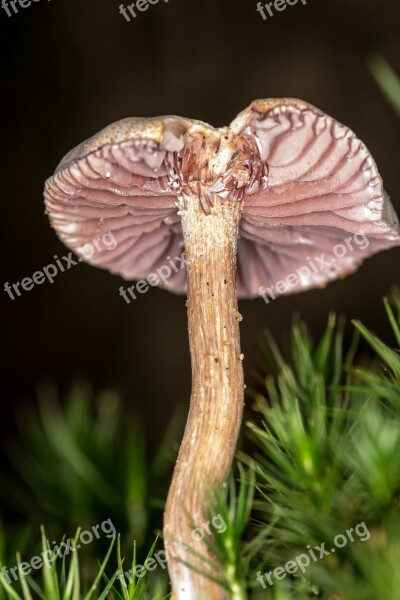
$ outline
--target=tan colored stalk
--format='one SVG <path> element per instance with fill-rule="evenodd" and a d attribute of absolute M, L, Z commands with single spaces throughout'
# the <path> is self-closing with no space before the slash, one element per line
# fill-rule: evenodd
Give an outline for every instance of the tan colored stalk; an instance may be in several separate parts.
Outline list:
<path fill-rule="evenodd" d="M 212 509 L 209 505 L 211 492 L 226 481 L 233 459 L 242 418 L 244 401 L 244 384 L 239 332 L 240 316 L 237 305 L 236 280 L 236 259 L 241 203 L 215 197 L 209 214 L 205 213 L 199 201 L 193 197 L 183 203 L 180 210 L 184 236 L 188 275 L 188 323 L 192 370 L 192 388 L 189 416 L 174 473 L 165 511 L 164 530 L 166 548 L 178 540 L 198 553 L 208 554 L 204 543 L 196 542 L 192 535 L 193 525 L 201 527 Z M 175 544 L 176 559 L 169 553 L 169 571 L 175 600 L 224 600 L 229 597 L 222 587 L 184 565 L 181 561 L 188 562 L 203 570 L 208 566 L 198 561 L 195 555 L 180 545 Z"/>

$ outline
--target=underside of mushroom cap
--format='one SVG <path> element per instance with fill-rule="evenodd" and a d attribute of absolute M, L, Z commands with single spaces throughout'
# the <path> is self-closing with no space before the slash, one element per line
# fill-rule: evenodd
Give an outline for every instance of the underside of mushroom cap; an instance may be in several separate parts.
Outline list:
<path fill-rule="evenodd" d="M 117 247 L 92 254 L 89 262 L 131 280 L 144 279 L 183 252 L 183 239 L 179 213 L 180 204 L 200 198 L 204 212 L 211 212 L 214 197 L 242 203 L 238 264 L 238 293 L 240 297 L 251 297 L 292 276 L 286 294 L 317 286 L 322 286 L 357 269 L 363 259 L 381 250 L 400 244 L 399 225 L 374 161 L 365 146 L 349 129 L 305 102 L 291 99 L 257 100 L 233 121 L 229 128 L 215 129 L 205 123 L 171 116 L 152 119 L 125 119 L 110 126 L 70 152 L 59 165 L 54 176 L 45 183 L 45 202 L 52 224 L 65 244 L 85 259 L 85 247 L 106 232 L 113 232 Z M 186 270 L 180 269 L 173 272 L 165 285 L 173 292 L 186 292 Z"/>
<path fill-rule="evenodd" d="M 258 140 L 262 162 L 268 166 L 267 186 L 246 197 L 241 223 L 241 241 L 239 255 L 239 274 L 245 285 L 245 293 L 254 296 L 275 284 L 289 279 L 289 285 L 281 286 L 285 293 L 292 293 L 315 287 L 323 287 L 331 281 L 355 271 L 364 259 L 380 251 L 400 244 L 399 222 L 383 186 L 377 167 L 369 151 L 350 129 L 305 102 L 291 99 L 256 101 L 231 124 L 237 133 L 251 132 Z M 254 270 L 249 273 L 248 264 Z"/>

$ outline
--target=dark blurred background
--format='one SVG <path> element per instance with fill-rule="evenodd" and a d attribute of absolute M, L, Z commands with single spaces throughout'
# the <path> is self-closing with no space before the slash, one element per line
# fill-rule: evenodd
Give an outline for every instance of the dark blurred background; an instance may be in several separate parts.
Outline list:
<path fill-rule="evenodd" d="M 129 23 L 119 13 L 120 1 L 78 0 L 40 0 L 10 18 L 0 9 L 2 109 L 1 134 L 2 199 L 1 208 L 3 259 L 2 283 L 21 281 L 66 252 L 45 217 L 42 196 L 44 182 L 67 151 L 109 123 L 127 116 L 175 114 L 207 121 L 216 126 L 226 125 L 255 98 L 292 96 L 307 100 L 351 127 L 370 148 L 398 211 L 400 207 L 399 150 L 400 123 L 378 88 L 365 63 L 370 52 L 381 52 L 396 71 L 400 73 L 400 4 L 398 0 L 309 0 L 305 7 L 300 2 L 264 22 L 256 10 L 257 0 L 161 0 Z M 9 434 L 13 427 L 13 411 L 27 397 L 34 397 L 37 380 L 50 374 L 63 390 L 77 373 L 89 376 L 95 388 L 112 387 L 120 390 L 127 403 L 143 416 L 150 437 L 156 443 L 177 405 L 187 406 L 190 390 L 190 371 L 184 298 L 154 289 L 128 306 L 118 294 L 122 279 L 82 264 L 57 277 L 52 285 L 46 282 L 12 301 L 3 290 L 1 294 L 3 333 L 1 432 Z M 242 302 L 242 342 L 248 382 L 256 365 L 258 331 L 268 326 L 279 339 L 288 328 L 294 311 L 300 311 L 316 336 L 322 331 L 331 310 L 357 318 L 389 340 L 389 331 L 380 299 L 399 280 L 400 248 L 372 258 L 355 275 L 320 290 L 283 298 L 267 306 L 261 299 Z"/>

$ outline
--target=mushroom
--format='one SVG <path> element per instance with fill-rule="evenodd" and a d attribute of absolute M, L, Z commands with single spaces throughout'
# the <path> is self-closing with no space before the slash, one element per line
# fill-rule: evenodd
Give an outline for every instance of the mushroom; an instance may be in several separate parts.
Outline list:
<path fill-rule="evenodd" d="M 226 481 L 234 456 L 244 405 L 244 388 L 237 299 L 257 297 L 278 280 L 297 273 L 287 291 L 291 293 L 318 286 L 356 270 L 364 258 L 400 243 L 399 225 L 376 166 L 367 148 L 349 129 L 307 103 L 292 99 L 256 100 L 227 127 L 217 129 L 199 121 L 170 116 L 148 119 L 127 118 L 108 127 L 67 154 L 45 186 L 45 202 L 52 225 L 65 244 L 84 259 L 84 246 L 100 233 L 111 230 L 118 244 L 114 250 L 92 255 L 90 262 L 130 280 L 147 278 L 184 247 L 186 268 L 173 271 L 171 278 L 157 283 L 177 293 L 187 293 L 189 339 L 192 367 L 192 390 L 189 414 L 166 505 L 164 524 L 165 544 L 180 540 L 179 551 L 169 557 L 169 572 L 176 600 L 223 599 L 230 596 L 221 586 L 197 571 L 202 568 L 196 553 L 208 552 L 206 544 L 194 544 L 191 534 L 193 523 L 201 523 L 212 508 L 211 494 Z M 362 236 L 369 244 L 349 244 L 354 236 Z M 339 244 L 349 249 L 342 257 L 333 251 Z M 307 278 L 301 268 L 313 265 Z M 186 566 L 195 561 L 196 570 Z M 322 267 L 315 267 L 318 256 Z"/>

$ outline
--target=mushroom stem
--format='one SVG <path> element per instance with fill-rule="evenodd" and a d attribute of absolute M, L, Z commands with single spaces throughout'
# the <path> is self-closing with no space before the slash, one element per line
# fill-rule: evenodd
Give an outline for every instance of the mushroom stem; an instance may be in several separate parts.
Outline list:
<path fill-rule="evenodd" d="M 169 571 L 175 600 L 224 600 L 232 596 L 219 585 L 185 565 L 182 561 L 189 563 L 197 569 L 210 572 L 209 565 L 199 560 L 195 553 L 210 555 L 207 546 L 193 535 L 193 527 L 200 527 L 205 536 L 209 536 L 207 518 L 212 514 L 211 498 L 216 489 L 226 481 L 233 460 L 243 414 L 244 388 L 242 358 L 240 347 L 239 324 L 241 317 L 238 311 L 236 285 L 236 259 L 241 203 L 215 198 L 208 215 L 200 203 L 195 197 L 182 201 L 180 208 L 184 237 L 188 276 L 188 323 L 192 370 L 192 389 L 189 414 L 168 497 L 164 519 L 164 535 L 166 548 L 174 548 L 175 559 L 168 551 Z M 218 570 L 212 575 L 219 576 Z"/>

